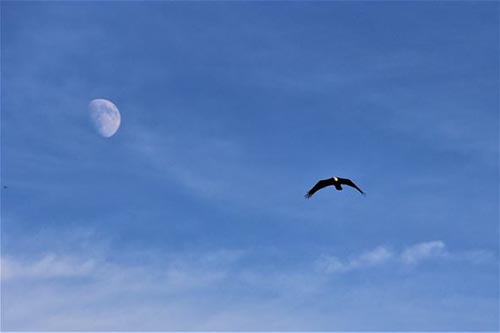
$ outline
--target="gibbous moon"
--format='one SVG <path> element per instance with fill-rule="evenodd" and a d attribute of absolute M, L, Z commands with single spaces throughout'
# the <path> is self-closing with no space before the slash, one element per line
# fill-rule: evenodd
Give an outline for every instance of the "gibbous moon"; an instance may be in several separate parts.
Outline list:
<path fill-rule="evenodd" d="M 89 104 L 88 108 L 91 120 L 95 128 L 100 135 L 106 138 L 113 136 L 117 131 L 120 125 L 121 121 L 121 117 L 118 109 L 111 101 L 104 99 L 93 99 Z"/>

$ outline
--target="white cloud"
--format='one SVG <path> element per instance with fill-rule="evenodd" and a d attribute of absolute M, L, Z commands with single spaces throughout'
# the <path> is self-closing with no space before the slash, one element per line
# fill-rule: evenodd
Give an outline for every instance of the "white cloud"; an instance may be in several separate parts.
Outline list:
<path fill-rule="evenodd" d="M 381 246 L 380 246 L 372 250 L 364 253 L 349 260 L 342 260 L 334 256 L 324 255 L 320 257 L 316 263 L 317 267 L 327 273 L 347 272 L 354 270 L 383 264 L 391 259 L 394 255 L 391 251 Z"/>
<path fill-rule="evenodd" d="M 446 251 L 444 242 L 440 241 L 430 241 L 416 244 L 406 248 L 401 254 L 400 257 L 403 263 L 407 264 L 412 265 L 418 264 L 420 262 L 428 259 L 441 257 L 442 258 L 447 256 L 447 251 Z"/>
<path fill-rule="evenodd" d="M 354 263 L 357 266 L 368 266 L 381 264 L 385 262 L 390 259 L 393 255 L 393 253 L 385 248 L 381 246 L 371 251 L 362 254 Z"/>
<path fill-rule="evenodd" d="M 31 260 L 21 260 L 12 258 L 7 256 L 2 256 L 0 259 L 1 265 L 1 277 L 2 281 L 18 278 L 47 279 L 50 278 L 60 278 L 75 277 L 88 275 L 95 269 L 95 261 L 91 259 L 90 260 L 80 259 L 68 256 L 60 256 L 52 254 L 47 254 L 39 259 Z"/>
<path fill-rule="evenodd" d="M 481 250 L 458 252 L 452 253 L 447 251 L 445 242 L 439 240 L 417 243 L 407 247 L 400 251 L 392 251 L 382 246 L 377 247 L 372 250 L 351 257 L 347 259 L 342 259 L 336 256 L 324 254 L 315 262 L 316 268 L 323 272 L 330 274 L 333 273 L 343 273 L 382 265 L 390 262 L 401 265 L 408 266 L 415 266 L 429 260 L 436 259 L 454 261 L 464 261 L 475 264 L 479 264 L 494 261 L 494 255 L 489 252 Z"/>
<path fill-rule="evenodd" d="M 492 258 L 484 251 L 467 252 L 443 255 L 444 242 L 436 241 L 419 243 L 397 251 L 380 246 L 345 259 L 333 256 L 322 256 L 314 262 L 322 271 L 315 270 L 309 265 L 276 270 L 246 264 L 253 254 L 245 251 L 222 250 L 203 253 L 179 253 L 159 256 L 155 255 L 153 261 L 128 263 L 105 260 L 103 254 L 86 252 L 70 255 L 47 254 L 36 259 L 21 259 L 14 256 L 2 257 L 2 330 L 41 330 L 126 331 L 191 330 L 361 330 L 374 326 L 380 329 L 418 327 L 433 329 L 439 327 L 417 318 L 428 318 L 430 314 L 446 312 L 455 320 L 455 301 L 440 303 L 419 294 L 421 282 L 416 271 L 405 280 L 414 279 L 411 286 L 392 281 L 389 298 L 381 297 L 383 287 L 379 285 L 345 285 L 331 279 L 331 274 L 354 272 L 389 264 L 408 265 L 408 261 L 416 264 L 430 258 L 465 260 L 470 263 L 479 263 Z M 490 320 L 493 306 L 490 299 L 478 300 L 483 308 L 473 314 L 479 320 Z M 413 324 L 400 323 L 392 326 L 380 318 L 396 311 Z M 473 310 L 467 302 L 459 300 L 462 312 Z M 364 316 L 362 321 L 356 320 L 360 311 L 374 315 Z M 416 311 L 421 314 L 416 318 L 412 314 Z"/>

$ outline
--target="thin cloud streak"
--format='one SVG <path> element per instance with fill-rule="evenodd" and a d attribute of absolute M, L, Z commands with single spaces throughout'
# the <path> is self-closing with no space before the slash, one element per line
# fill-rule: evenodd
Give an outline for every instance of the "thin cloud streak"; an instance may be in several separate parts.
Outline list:
<path fill-rule="evenodd" d="M 366 269 L 371 267 L 380 266 L 392 262 L 404 266 L 415 266 L 429 260 L 448 260 L 463 261 L 475 264 L 487 262 L 494 259 L 494 255 L 490 253 L 481 250 L 452 253 L 447 250 L 444 242 L 439 240 L 419 243 L 409 246 L 400 251 L 394 251 L 383 246 L 379 246 L 374 249 L 348 259 L 341 259 L 332 255 L 322 255 L 316 262 L 316 266 L 319 270 L 329 274 L 338 273 L 344 273 L 356 270 Z"/>
<path fill-rule="evenodd" d="M 77 328 L 81 330 L 209 330 L 268 329 L 284 330 L 295 329 L 339 329 L 353 327 L 346 319 L 344 312 L 331 304 L 332 300 L 322 299 L 321 295 L 332 288 L 332 275 L 339 273 L 351 273 L 380 267 L 391 262 L 407 266 L 433 259 L 442 260 L 457 258 L 468 264 L 477 264 L 478 260 L 471 260 L 468 252 L 442 254 L 445 247 L 439 240 L 411 245 L 398 252 L 379 246 L 369 251 L 343 259 L 321 256 L 308 265 L 277 271 L 272 269 L 258 268 L 244 263 L 256 255 L 244 250 L 220 250 L 202 253 L 181 253 L 165 255 L 160 261 L 137 263 L 120 263 L 105 259 L 105 253 L 88 255 L 83 252 L 70 256 L 51 253 L 38 258 L 22 259 L 11 256 L 2 256 L 2 289 L 4 302 L 8 302 L 9 308 L 4 308 L 2 330 L 71 330 Z M 368 306 L 371 293 L 377 294 L 380 286 L 365 286 L 361 295 L 358 291 L 346 291 L 336 296 L 353 306 Z M 352 301 L 350 292 L 365 298 L 368 303 L 362 305 Z M 366 318 L 365 324 L 361 323 L 358 329 L 366 329 L 366 323 L 373 321 L 382 329 L 386 327 L 373 318 Z M 404 300 L 393 295 L 394 299 L 384 305 L 390 309 Z M 113 309 L 102 312 L 103 306 L 109 302 L 115 303 Z M 302 309 L 303 304 L 309 304 L 310 312 Z M 256 317 L 266 319 L 259 324 L 254 321 Z M 414 270 L 408 277 L 418 276 L 418 271 Z M 132 315 L 119 319 L 121 314 L 126 312 Z M 416 302 L 429 302 L 418 298 L 412 298 Z M 330 310 L 323 314 L 324 306 Z M 341 287 L 336 282 L 333 289 Z M 287 320 L 292 313 L 294 320 Z M 160 314 L 153 318 L 150 313 Z M 28 294 L 32 297 L 20 297 Z M 73 286 L 69 291 L 67 285 Z"/>
<path fill-rule="evenodd" d="M 3 256 L 0 258 L 1 268 L 1 280 L 6 281 L 18 279 L 41 279 L 64 278 L 69 278 L 86 276 L 90 275 L 97 265 L 94 259 L 87 260 L 68 256 L 60 256 L 52 254 L 47 254 L 37 260 L 32 261 L 22 260 L 8 256 Z"/>
<path fill-rule="evenodd" d="M 400 254 L 400 258 L 404 264 L 415 265 L 424 260 L 439 257 L 445 257 L 447 254 L 444 242 L 440 241 L 430 241 L 432 242 L 427 242 L 416 244 L 407 248 Z"/>
<path fill-rule="evenodd" d="M 464 264 L 489 264 L 495 261 L 494 255 L 482 250 L 460 252 L 447 250 L 443 241 L 429 241 L 410 245 L 397 252 L 385 246 L 378 246 L 371 250 L 341 258 L 323 255 L 303 265 L 277 270 L 247 264 L 258 254 L 247 250 L 223 249 L 203 252 L 151 253 L 140 257 L 154 259 L 141 262 L 123 262 L 107 258 L 107 250 L 96 251 L 100 245 L 85 238 L 85 246 L 70 255 L 53 252 L 31 258 L 6 255 L 1 256 L 3 302 L 9 302 L 2 314 L 2 329 L 9 330 L 132 330 L 203 330 L 274 329 L 278 330 L 301 329 L 338 329 L 353 327 L 342 310 L 330 300 L 321 298 L 327 292 L 340 287 L 337 282 L 332 286 L 334 274 L 353 274 L 388 264 L 396 264 L 415 268 L 407 276 L 418 276 L 418 266 L 428 260 L 459 260 Z M 347 289 L 336 297 L 353 307 L 368 306 L 371 295 L 376 294 L 380 286 L 364 286 L 365 305 L 350 301 L 353 292 L 359 296 L 358 291 Z M 405 301 L 393 295 L 393 300 L 384 305 L 390 311 L 397 304 L 403 305 Z M 368 323 L 377 321 L 376 327 L 385 328 L 374 318 L 366 318 L 365 324 L 360 323 L 359 329 L 366 329 Z M 116 304 L 112 310 L 101 311 L 109 301 Z M 121 318 L 121 313 L 131 313 L 127 318 Z M 255 318 L 265 318 L 260 324 L 255 322 Z M 303 304 L 308 304 L 309 311 L 302 310 Z M 416 297 L 416 302 L 430 302 Z M 32 297 L 21 297 L 28 294 Z"/>

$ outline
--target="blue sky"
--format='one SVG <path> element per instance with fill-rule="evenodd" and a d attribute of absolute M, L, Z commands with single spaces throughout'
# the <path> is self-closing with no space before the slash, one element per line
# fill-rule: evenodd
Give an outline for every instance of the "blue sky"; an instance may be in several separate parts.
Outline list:
<path fill-rule="evenodd" d="M 9 187 L 1 192 L 2 330 L 499 330 L 499 308 L 499 4 L 495 2 L 41 2 L 1 2 L 1 183 Z M 108 98 L 120 109 L 122 121 L 119 131 L 108 140 L 99 136 L 91 126 L 86 105 L 95 98 Z M 350 177 L 369 194 L 364 198 L 350 188 L 340 193 L 328 188 L 306 201 L 302 196 L 319 179 L 333 176 Z"/>

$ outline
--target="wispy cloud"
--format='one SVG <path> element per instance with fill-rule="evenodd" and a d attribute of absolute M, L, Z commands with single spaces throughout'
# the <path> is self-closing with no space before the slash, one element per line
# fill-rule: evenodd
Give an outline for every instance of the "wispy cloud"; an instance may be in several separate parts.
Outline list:
<path fill-rule="evenodd" d="M 399 251 L 394 251 L 383 246 L 379 246 L 374 249 L 346 259 L 342 259 L 336 256 L 323 254 L 316 262 L 316 267 L 321 271 L 328 273 L 343 273 L 356 270 L 359 270 L 382 265 L 390 262 L 406 266 L 415 266 L 429 260 L 443 260 L 466 261 L 470 263 L 480 263 L 493 260 L 493 255 L 489 252 L 480 250 L 476 251 L 455 252 L 453 253 L 448 251 L 444 242 L 439 240 L 433 241 L 423 242 L 411 245 Z"/>
<path fill-rule="evenodd" d="M 47 254 L 36 260 L 25 260 L 4 256 L 0 257 L 1 267 L 1 277 L 2 281 L 14 279 L 44 279 L 63 278 L 87 276 L 95 269 L 96 263 L 94 259 L 82 259 L 69 256 L 63 256 L 52 254 Z"/>
<path fill-rule="evenodd" d="M 436 258 L 444 258 L 447 254 L 444 242 L 440 241 L 430 241 L 416 244 L 411 246 L 407 248 L 400 254 L 400 258 L 403 263 L 413 265 L 418 263 L 427 259 Z"/>
<path fill-rule="evenodd" d="M 129 142 L 130 151 L 146 162 L 152 173 L 157 177 L 179 187 L 175 191 L 184 192 L 195 197 L 204 199 L 215 205 L 221 205 L 227 208 L 228 203 L 240 209 L 264 212 L 274 215 L 289 216 L 303 215 L 304 211 L 296 208 L 298 202 L 304 204 L 302 191 L 306 190 L 310 183 L 303 184 L 300 188 L 288 181 L 289 177 L 281 169 L 268 165 L 260 157 L 253 154 L 245 144 L 235 139 L 229 139 L 219 136 L 204 137 L 190 132 L 189 137 L 181 130 L 177 132 L 173 131 L 170 136 L 136 125 L 134 135 Z M 255 172 L 265 167 L 267 172 Z M 276 184 L 279 184 L 280 191 L 276 191 Z M 187 145 L 190 149 L 181 148 Z"/>
<path fill-rule="evenodd" d="M 373 266 L 381 265 L 387 262 L 394 256 L 393 252 L 381 246 L 350 259 L 342 260 L 335 256 L 329 255 L 322 255 L 316 262 L 317 267 L 328 273 L 346 272 Z"/>
<path fill-rule="evenodd" d="M 361 294 L 358 289 L 339 285 L 332 286 L 332 274 L 357 272 L 391 263 L 414 267 L 418 264 L 431 259 L 447 260 L 451 258 L 460 259 L 469 264 L 484 262 L 477 258 L 489 260 L 486 251 L 447 253 L 443 241 L 432 241 L 411 245 L 398 252 L 382 246 L 343 258 L 323 255 L 308 264 L 277 270 L 249 264 L 257 254 L 242 250 L 217 250 L 205 252 L 158 254 L 144 257 L 155 259 L 141 262 L 133 261 L 126 262 L 106 259 L 105 253 L 83 252 L 61 255 L 54 253 L 32 258 L 2 255 L 2 330 L 203 330 L 274 329 L 278 330 L 301 329 L 365 329 L 369 327 L 388 328 L 387 323 L 368 317 L 353 326 L 352 313 L 345 310 L 345 306 L 369 312 L 373 304 L 371 300 L 379 291 L 380 286 L 364 286 Z M 412 311 L 403 297 L 395 295 L 383 307 L 392 312 L 396 306 L 403 306 L 406 317 Z M 434 301 L 411 296 L 413 302 L 420 302 L 427 307 Z M 481 303 L 486 311 L 492 307 L 487 299 Z M 320 296 L 333 293 L 335 302 Z M 352 302 L 353 295 L 357 295 L 356 302 Z M 424 328 L 430 328 L 421 323 L 416 322 Z M 418 274 L 416 269 L 409 277 Z M 111 308 L 105 306 L 110 303 L 115 305 Z M 465 309 L 467 303 L 460 300 Z"/>

